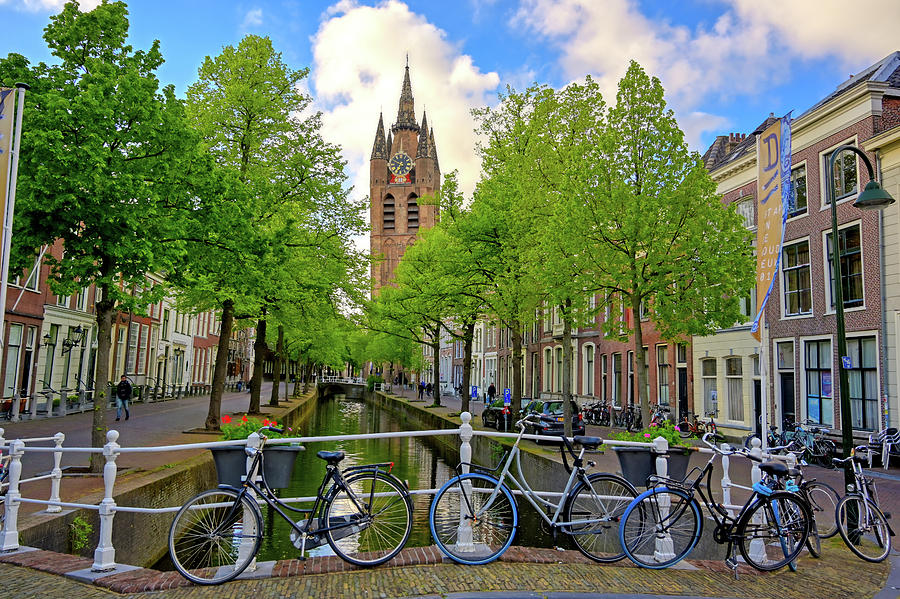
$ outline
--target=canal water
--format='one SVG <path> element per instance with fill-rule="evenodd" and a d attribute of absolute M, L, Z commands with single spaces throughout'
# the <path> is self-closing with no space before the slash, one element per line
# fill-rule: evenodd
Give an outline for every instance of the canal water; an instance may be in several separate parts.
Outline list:
<path fill-rule="evenodd" d="M 325 462 L 315 456 L 319 450 L 340 450 L 347 454 L 340 467 L 371 463 L 394 462 L 392 473 L 400 479 L 407 481 L 410 489 L 439 488 L 454 475 L 459 453 L 427 437 L 397 438 L 361 440 L 351 439 L 331 442 L 309 443 L 297 459 L 290 487 L 276 491 L 281 498 L 315 496 L 325 472 Z M 416 425 L 402 420 L 390 412 L 360 400 L 348 399 L 340 395 L 320 399 L 314 411 L 300 432 L 304 436 L 346 435 L 410 430 Z M 264 536 L 258 556 L 260 561 L 289 559 L 299 557 L 299 553 L 290 540 L 291 527 L 276 513 L 263 504 Z M 519 499 L 521 524 L 513 544 L 537 547 L 553 547 L 552 536 L 541 530 L 541 519 L 524 499 Z M 433 496 L 429 494 L 413 495 L 413 526 L 407 547 L 433 545 L 428 520 L 429 509 Z M 331 547 L 326 545 L 307 551 L 307 556 L 333 555 Z M 174 570 L 168 555 L 154 567 L 163 570 Z M 305 518 L 301 513 L 286 512 L 297 520 Z M 295 507 L 311 507 L 311 503 L 299 505 L 291 503 Z M 538 489 L 542 488 L 539 481 L 533 481 Z M 569 543 L 559 538 L 561 544 Z"/>

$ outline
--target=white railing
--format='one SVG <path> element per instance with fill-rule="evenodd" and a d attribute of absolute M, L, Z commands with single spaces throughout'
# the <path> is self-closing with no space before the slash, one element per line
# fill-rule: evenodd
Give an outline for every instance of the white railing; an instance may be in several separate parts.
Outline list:
<path fill-rule="evenodd" d="M 117 457 L 124 453 L 154 453 L 231 446 L 243 443 L 250 447 L 259 447 L 260 439 L 255 432 L 242 442 L 235 440 L 148 447 L 122 447 L 118 442 L 120 433 L 111 429 L 107 434 L 107 443 L 101 448 L 79 447 L 62 447 L 65 437 L 61 432 L 51 437 L 8 440 L 3 439 L 4 430 L 0 427 L 0 451 L 8 462 L 9 474 L 5 499 L 5 519 L 0 534 L 0 552 L 19 550 L 18 511 L 22 503 L 45 505 L 47 513 L 59 512 L 64 507 L 97 510 L 100 518 L 99 542 L 94 552 L 93 571 L 102 572 L 116 570 L 115 553 L 112 538 L 114 517 L 117 512 L 125 512 L 155 514 L 175 512 L 182 506 L 151 508 L 117 505 L 114 498 L 114 489 L 117 476 Z M 102 454 L 105 461 L 103 472 L 104 494 L 99 504 L 68 502 L 60 500 L 60 485 L 62 477 L 60 462 L 64 452 Z M 472 459 L 471 439 L 476 436 L 499 438 L 517 438 L 517 434 L 474 430 L 471 425 L 471 413 L 464 412 L 460 415 L 461 425 L 454 429 L 407 431 L 345 435 L 299 437 L 269 440 L 267 444 L 335 442 L 356 439 L 381 439 L 385 438 L 459 435 L 460 440 L 460 462 L 467 465 Z M 605 445 L 652 448 L 657 454 L 655 466 L 656 476 L 665 477 L 668 471 L 668 442 L 661 436 L 651 442 L 605 441 Z M 21 479 L 22 461 L 27 454 L 53 453 L 54 466 L 50 474 Z M 723 456 L 722 465 L 724 473 L 722 478 L 723 502 L 728 510 L 740 510 L 742 506 L 731 504 L 731 488 L 751 489 L 732 482 L 729 474 L 730 460 L 728 456 Z M 49 499 L 22 496 L 21 486 L 25 483 L 51 478 L 51 491 Z M 751 451 L 755 456 L 784 460 L 793 465 L 793 456 L 771 456 L 762 453 L 757 442 Z M 752 462 L 751 485 L 762 478 L 757 462 Z M 439 489 L 410 489 L 411 494 L 435 494 Z M 286 502 L 314 501 L 315 497 L 279 498 Z M 538 496 L 559 496 L 559 492 L 537 491 Z M 539 440 L 547 438 L 537 435 L 524 435 L 525 439 Z M 709 454 L 713 450 L 701 447 L 698 451 Z M 35 445 L 52 441 L 54 446 Z M 468 466 L 463 466 L 463 471 L 468 471 Z"/>
<path fill-rule="evenodd" d="M 322 383 L 330 383 L 353 384 L 365 384 L 365 381 L 360 377 L 351 377 L 329 376 L 325 376 L 319 381 Z"/>

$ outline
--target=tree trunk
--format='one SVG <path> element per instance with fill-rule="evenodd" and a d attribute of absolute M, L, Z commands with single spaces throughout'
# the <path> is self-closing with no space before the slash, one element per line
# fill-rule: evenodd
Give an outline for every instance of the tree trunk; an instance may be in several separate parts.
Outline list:
<path fill-rule="evenodd" d="M 222 398 L 224 390 L 227 368 L 229 348 L 233 324 L 234 306 L 233 300 L 224 300 L 222 307 L 221 329 L 219 335 L 219 339 L 213 374 L 212 386 L 209 403 L 208 413 L 205 422 L 205 430 L 218 431 Z"/>
<path fill-rule="evenodd" d="M 276 346 L 276 351 L 273 357 L 273 383 L 272 390 L 270 394 L 270 400 L 268 405 L 272 407 L 278 407 L 279 403 L 279 398 L 282 370 L 282 360 L 284 336 L 284 330 L 283 325 L 278 325 L 278 336 Z"/>
<path fill-rule="evenodd" d="M 433 366 L 434 364 L 432 381 L 433 387 L 433 406 L 438 407 L 441 405 L 440 400 L 440 387 L 439 389 L 440 378 L 440 324 L 436 328 L 437 332 L 433 336 L 433 341 L 431 345 L 433 353 Z"/>
<path fill-rule="evenodd" d="M 470 411 L 470 394 L 472 358 L 475 323 L 474 321 L 465 325 L 463 338 L 464 344 L 463 372 L 461 406 L 461 411 Z"/>
<path fill-rule="evenodd" d="M 644 427 L 648 427 L 650 423 L 649 399 L 646 395 L 648 373 L 644 367 L 646 360 L 645 352 L 643 346 L 643 338 L 640 314 L 640 298 L 633 294 L 631 298 L 633 314 L 635 347 L 634 356 L 634 363 L 633 367 L 636 374 L 635 381 L 638 388 L 634 392 L 634 396 L 639 398 L 639 402 L 642 421 Z"/>
<path fill-rule="evenodd" d="M 263 362 L 265 357 L 268 352 L 268 347 L 265 340 L 266 336 L 266 320 L 262 318 L 258 320 L 256 331 L 256 339 L 254 345 L 254 370 L 250 384 L 251 392 L 250 402 L 248 410 L 248 414 L 260 414 L 260 403 L 261 389 L 263 378 Z"/>
<path fill-rule="evenodd" d="M 92 415 L 91 442 L 93 447 L 102 447 L 106 442 L 106 436 L 107 430 L 105 413 L 109 399 L 108 394 L 110 375 L 110 357 L 112 322 L 115 314 L 115 304 L 108 285 L 104 284 L 101 288 L 103 299 L 95 303 L 98 327 L 98 343 L 96 361 L 96 373 L 94 387 L 94 399 Z M 105 458 L 99 454 L 91 453 L 90 458 L 90 470 L 94 473 L 100 473 L 105 463 Z M 65 397 L 60 399 L 65 402 Z"/>
<path fill-rule="evenodd" d="M 562 375 L 562 392 L 563 406 L 564 432 L 567 437 L 572 437 L 572 413 L 571 402 L 573 397 L 572 380 L 571 374 L 572 368 L 572 352 L 571 299 L 567 298 L 564 303 L 560 308 L 563 319 L 563 335 L 562 340 L 563 348 Z"/>
<path fill-rule="evenodd" d="M 523 392 L 522 367 L 522 328 L 520 320 L 513 320 L 510 324 L 512 339 L 512 385 L 511 410 L 513 414 L 517 414 L 523 409 L 522 400 Z"/>
<path fill-rule="evenodd" d="M 310 380 L 312 372 L 312 366 L 309 357 L 307 357 L 306 362 L 304 369 L 304 379 L 303 394 L 308 393 Z"/>
<path fill-rule="evenodd" d="M 302 377 L 302 370 L 299 365 L 299 361 L 298 359 L 294 382 L 294 386 L 292 394 L 293 397 L 299 397 L 299 389 L 300 381 Z"/>

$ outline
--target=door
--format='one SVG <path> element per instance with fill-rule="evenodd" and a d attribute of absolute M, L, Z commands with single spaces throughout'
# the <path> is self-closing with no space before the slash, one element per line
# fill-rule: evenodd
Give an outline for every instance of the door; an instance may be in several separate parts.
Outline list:
<path fill-rule="evenodd" d="M 761 416 L 762 412 L 761 403 L 761 380 L 753 380 L 753 398 L 754 402 L 755 428 L 757 436 L 762 440 L 762 429 Z"/>
<path fill-rule="evenodd" d="M 688 403 L 688 385 L 687 368 L 679 367 L 677 370 L 678 416 L 677 420 L 679 421 L 689 416 Z"/>
<path fill-rule="evenodd" d="M 796 421 L 795 401 L 794 372 L 784 372 L 780 374 L 780 383 L 781 395 L 780 402 L 782 422 L 772 422 L 780 427 L 778 429 L 782 429 L 784 420 L 789 420 L 791 423 Z"/>

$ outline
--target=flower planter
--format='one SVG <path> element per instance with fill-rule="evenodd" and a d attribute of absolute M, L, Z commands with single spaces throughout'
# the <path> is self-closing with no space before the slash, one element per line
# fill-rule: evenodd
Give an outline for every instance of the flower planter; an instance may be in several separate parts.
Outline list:
<path fill-rule="evenodd" d="M 667 477 L 676 480 L 683 480 L 687 474 L 690 458 L 692 452 L 683 448 L 675 447 L 670 447 L 668 462 L 668 470 Z"/>
<path fill-rule="evenodd" d="M 285 488 L 289 486 L 298 453 L 304 449 L 300 446 L 268 446 L 264 451 L 263 465 L 265 478 L 270 488 Z M 241 478 L 245 473 L 247 456 L 242 445 L 237 445 L 214 448 L 210 448 L 216 465 L 218 483 L 237 487 L 241 486 Z"/>
<path fill-rule="evenodd" d="M 656 454 L 649 448 L 644 447 L 614 446 L 613 449 L 618 457 L 622 472 L 622 476 L 634 485 L 643 487 L 647 487 L 647 478 L 651 475 L 655 473 L 655 460 Z"/>

